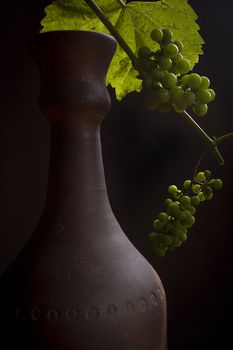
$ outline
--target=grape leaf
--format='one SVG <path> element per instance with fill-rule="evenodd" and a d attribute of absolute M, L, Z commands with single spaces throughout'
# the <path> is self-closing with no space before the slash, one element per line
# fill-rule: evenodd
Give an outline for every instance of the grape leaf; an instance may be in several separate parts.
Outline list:
<path fill-rule="evenodd" d="M 138 49 L 142 46 L 147 46 L 154 50 L 156 49 L 156 44 L 150 38 L 150 32 L 155 28 L 168 28 L 172 30 L 175 40 L 181 40 L 184 44 L 183 55 L 190 60 L 192 67 L 198 62 L 198 55 L 202 53 L 201 47 L 204 42 L 199 33 L 199 27 L 196 21 L 197 15 L 188 3 L 188 0 L 168 0 L 148 2 L 133 1 L 128 4 L 123 0 L 124 6 L 116 0 L 96 0 L 96 2 L 108 18 L 125 40 L 133 52 L 137 54 Z M 43 32 L 55 30 L 86 30 L 109 33 L 107 29 L 83 0 L 57 0 L 45 8 L 46 15 L 43 19 L 41 23 L 43 27 L 41 31 Z M 137 73 L 134 69 L 130 60 L 124 51 L 118 45 L 107 75 L 106 83 L 112 85 L 116 91 L 116 97 L 120 100 L 132 91 L 141 91 L 141 80 L 137 79 Z"/>

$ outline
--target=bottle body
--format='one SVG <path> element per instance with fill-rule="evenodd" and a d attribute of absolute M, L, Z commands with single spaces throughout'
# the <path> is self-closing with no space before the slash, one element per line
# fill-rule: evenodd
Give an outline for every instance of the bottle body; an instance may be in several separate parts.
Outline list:
<path fill-rule="evenodd" d="M 3 281 L 6 287 L 4 297 L 4 304 L 7 308 L 4 313 L 4 324 L 1 328 L 8 337 L 7 344 L 19 345 L 27 349 L 43 350 L 68 349 L 103 350 L 110 346 L 114 349 L 132 349 L 141 350 L 147 348 L 153 350 L 164 350 L 164 342 L 166 338 L 166 320 L 165 297 L 162 285 L 157 275 L 150 266 L 123 235 L 117 224 L 108 224 L 108 230 L 118 237 L 113 237 L 93 243 L 93 247 L 78 239 L 72 243 L 72 249 L 62 254 L 65 249 L 61 242 L 57 242 L 56 247 L 41 234 L 39 238 L 30 242 L 10 272 L 10 280 Z M 61 229 L 62 233 L 57 230 L 57 234 L 67 234 L 67 226 L 58 222 L 53 224 Z M 93 232 L 92 241 L 97 233 Z"/>

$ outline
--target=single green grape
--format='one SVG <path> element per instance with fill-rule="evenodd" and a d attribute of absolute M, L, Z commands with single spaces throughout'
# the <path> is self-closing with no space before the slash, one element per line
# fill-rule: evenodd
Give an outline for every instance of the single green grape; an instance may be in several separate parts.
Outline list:
<path fill-rule="evenodd" d="M 173 43 L 178 47 L 179 51 L 179 52 L 183 50 L 184 46 L 182 42 L 178 40 L 175 40 Z"/>
<path fill-rule="evenodd" d="M 210 85 L 210 81 L 208 77 L 204 76 L 201 76 L 201 83 L 199 88 L 202 89 L 208 89 L 209 85 Z"/>
<path fill-rule="evenodd" d="M 211 200 L 213 197 L 213 193 L 211 193 L 205 194 L 204 192 L 205 199 L 207 200 Z"/>
<path fill-rule="evenodd" d="M 207 170 L 205 170 L 204 173 L 206 179 L 209 180 L 211 177 L 211 171 Z"/>
<path fill-rule="evenodd" d="M 187 87 L 188 85 L 188 83 L 189 75 L 185 75 L 181 77 L 183 78 L 180 79 L 180 82 L 183 88 Z"/>
<path fill-rule="evenodd" d="M 174 202 L 170 204 L 169 205 L 167 209 L 167 214 L 172 216 L 176 215 L 176 212 L 177 214 L 180 210 L 179 204 L 178 204 Z"/>
<path fill-rule="evenodd" d="M 183 100 L 184 98 L 184 103 L 188 106 L 192 106 L 195 102 L 196 101 L 196 97 L 195 93 L 191 92 L 193 91 L 187 90 L 186 90 L 184 94 Z"/>
<path fill-rule="evenodd" d="M 196 176 L 197 180 L 201 181 L 202 182 L 206 180 L 206 178 L 204 172 L 198 172 Z"/>
<path fill-rule="evenodd" d="M 194 194 L 199 194 L 201 190 L 201 186 L 198 184 L 193 184 L 192 186 L 192 190 Z"/>
<path fill-rule="evenodd" d="M 149 233 L 148 237 L 151 244 L 153 244 L 153 245 L 158 243 L 158 233 L 154 232 L 150 232 L 152 233 Z"/>
<path fill-rule="evenodd" d="M 169 234 L 173 236 L 173 237 L 178 235 L 180 231 L 180 225 L 180 221 L 175 219 L 174 221 L 172 217 L 171 225 L 172 223 L 172 225 L 169 231 Z M 179 224 L 176 223 L 178 223 L 179 221 Z"/>
<path fill-rule="evenodd" d="M 168 217 L 167 213 L 163 212 L 160 212 L 158 216 L 158 220 L 162 222 L 167 222 L 168 221 Z"/>
<path fill-rule="evenodd" d="M 183 100 L 184 92 L 183 88 L 179 86 L 173 86 L 170 90 L 170 95 L 171 101 L 178 104 L 182 104 Z"/>
<path fill-rule="evenodd" d="M 156 68 L 152 69 L 151 74 L 152 79 L 155 81 L 160 82 L 162 81 L 165 74 L 165 71 L 159 68 L 154 67 Z"/>
<path fill-rule="evenodd" d="M 164 103 L 168 102 L 170 98 L 169 91 L 167 89 L 163 88 L 160 88 L 156 90 L 155 93 L 155 94 L 157 98 L 160 103 Z"/>
<path fill-rule="evenodd" d="M 159 67 L 164 70 L 169 70 L 172 66 L 172 60 L 170 58 L 163 56 L 158 60 Z"/>
<path fill-rule="evenodd" d="M 173 242 L 173 240 L 171 236 L 167 234 L 160 234 L 160 243 L 165 247 L 169 247 Z"/>
<path fill-rule="evenodd" d="M 179 237 L 181 241 L 181 242 L 185 242 L 187 239 L 187 234 L 186 234 L 182 232 L 180 232 Z"/>
<path fill-rule="evenodd" d="M 201 202 L 205 201 L 205 197 L 203 192 L 201 190 L 197 195 Z"/>
<path fill-rule="evenodd" d="M 165 201 L 165 206 L 168 207 L 170 203 L 174 202 L 171 200 L 173 199 L 167 198 Z"/>
<path fill-rule="evenodd" d="M 172 237 L 173 239 L 173 245 L 169 248 L 172 250 L 174 248 L 179 247 L 182 243 L 179 238 L 178 236 L 174 236 Z"/>
<path fill-rule="evenodd" d="M 197 103 L 193 106 L 193 110 L 196 115 L 201 117 L 205 115 L 206 115 L 206 114 L 208 111 L 208 106 L 207 104 Z"/>
<path fill-rule="evenodd" d="M 178 113 L 184 113 L 185 109 L 186 111 L 186 106 L 181 104 L 173 104 L 174 111 Z"/>
<path fill-rule="evenodd" d="M 179 50 L 177 46 L 173 43 L 168 43 L 164 48 L 164 55 L 169 58 L 173 58 L 177 56 L 179 52 Z"/>
<path fill-rule="evenodd" d="M 172 194 L 176 192 L 177 192 L 178 189 L 176 185 L 170 185 L 168 188 L 168 192 Z"/>
<path fill-rule="evenodd" d="M 195 206 L 191 205 L 189 205 L 184 208 L 189 211 L 192 216 L 194 216 L 196 214 L 196 210 Z"/>
<path fill-rule="evenodd" d="M 182 223 L 180 229 L 181 233 L 187 234 L 188 230 Z"/>
<path fill-rule="evenodd" d="M 162 30 L 163 34 L 162 43 L 165 44 L 171 42 L 173 38 L 173 33 L 168 29 L 164 29 Z"/>
<path fill-rule="evenodd" d="M 148 58 L 152 56 L 153 54 L 149 47 L 145 46 L 143 46 L 139 48 L 138 52 L 138 56 L 144 58 Z"/>
<path fill-rule="evenodd" d="M 178 209 L 175 213 L 174 211 L 173 217 L 174 215 L 175 219 L 177 219 L 179 223 L 185 219 L 185 213 L 181 208 L 178 212 Z"/>
<path fill-rule="evenodd" d="M 174 64 L 180 60 L 181 59 L 183 59 L 183 55 L 180 53 L 178 53 L 178 55 L 172 58 L 172 60 L 173 64 Z"/>
<path fill-rule="evenodd" d="M 161 229 L 163 225 L 163 223 L 157 219 L 155 219 L 153 223 L 153 227 L 157 230 Z"/>
<path fill-rule="evenodd" d="M 175 199 L 179 200 L 181 193 L 180 189 L 179 191 L 178 189 L 176 193 L 175 191 L 173 194 L 174 199 Z"/>
<path fill-rule="evenodd" d="M 218 190 L 222 188 L 223 187 L 223 183 L 221 179 L 214 179 L 214 181 L 210 184 L 214 187 L 213 188 Z"/>
<path fill-rule="evenodd" d="M 163 82 L 162 80 L 163 85 L 167 88 L 171 88 L 175 86 L 176 86 L 177 82 L 177 78 L 175 74 L 170 72 L 166 72 L 163 78 Z"/>
<path fill-rule="evenodd" d="M 216 95 L 214 90 L 212 89 L 208 89 L 209 93 L 210 91 L 211 97 L 211 101 L 213 101 L 215 97 L 215 95 Z"/>
<path fill-rule="evenodd" d="M 191 215 L 191 213 L 187 210 L 185 210 L 185 220 L 183 221 L 183 225 L 187 227 L 188 228 L 192 227 L 194 225 L 195 221 L 195 217 Z"/>
<path fill-rule="evenodd" d="M 191 199 L 191 204 L 196 207 L 200 204 L 200 200 L 198 196 L 192 196 Z"/>
<path fill-rule="evenodd" d="M 203 188 L 203 194 L 206 200 L 208 200 L 212 199 L 213 195 L 213 191 L 211 187 L 210 186 L 206 186 L 208 187 Z"/>
<path fill-rule="evenodd" d="M 204 104 L 206 104 L 210 102 L 212 97 L 210 91 L 209 93 L 208 89 L 199 89 L 196 94 L 198 99 L 198 102 Z"/>
<path fill-rule="evenodd" d="M 213 194 L 213 191 L 211 187 L 209 186 L 208 186 L 204 188 L 203 192 L 206 197 L 207 194 L 207 196 L 211 194 L 212 192 Z"/>
<path fill-rule="evenodd" d="M 189 60 L 184 58 L 179 60 L 175 63 L 175 68 L 177 72 L 178 73 L 182 74 L 186 74 L 191 68 L 191 64 Z"/>
<path fill-rule="evenodd" d="M 201 78 L 199 74 L 195 73 L 191 73 L 189 76 L 188 81 L 187 80 L 188 86 L 192 89 L 198 89 L 200 87 L 201 83 Z"/>
<path fill-rule="evenodd" d="M 183 184 L 183 188 L 186 190 L 188 190 L 191 186 L 192 183 L 191 180 L 187 179 L 189 180 L 185 180 Z"/>
<path fill-rule="evenodd" d="M 189 196 L 185 195 L 186 196 L 181 196 L 180 199 L 180 204 L 183 205 L 181 206 L 185 208 L 187 206 L 191 204 L 191 198 Z"/>
<path fill-rule="evenodd" d="M 163 31 L 161 29 L 157 28 L 153 30 L 152 29 L 151 35 L 151 39 L 156 42 L 159 43 L 162 41 L 163 37 Z"/>

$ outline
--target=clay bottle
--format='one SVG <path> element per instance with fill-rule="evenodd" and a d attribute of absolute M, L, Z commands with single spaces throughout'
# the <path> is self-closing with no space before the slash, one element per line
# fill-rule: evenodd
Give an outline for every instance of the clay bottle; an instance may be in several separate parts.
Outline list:
<path fill-rule="evenodd" d="M 51 130 L 51 150 L 47 197 L 43 213 L 39 222 L 30 239 L 3 276 L 0 283 L 0 318 L 1 340 L 5 350 L 23 349 L 39 350 L 166 350 L 166 300 L 162 283 L 153 268 L 131 243 L 121 229 L 111 209 L 106 190 L 99 132 L 102 119 L 110 109 L 110 100 L 105 84 L 106 73 L 115 50 L 116 42 L 111 36 L 99 33 L 80 31 L 58 31 L 40 34 L 33 40 L 32 49 L 41 77 L 41 88 L 39 100 L 40 109 L 49 122 Z"/>

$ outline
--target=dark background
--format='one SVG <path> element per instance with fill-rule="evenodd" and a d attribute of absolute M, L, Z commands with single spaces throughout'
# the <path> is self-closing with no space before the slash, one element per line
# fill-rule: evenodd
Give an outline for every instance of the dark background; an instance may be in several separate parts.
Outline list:
<path fill-rule="evenodd" d="M 193 130 L 176 114 L 167 115 L 145 112 L 142 107 L 142 98 L 136 94 L 131 94 L 120 103 L 115 100 L 114 92 L 110 89 L 112 100 L 112 109 L 103 123 L 101 132 L 105 170 L 110 201 L 115 214 L 126 234 L 142 254 L 149 260 L 161 277 L 167 294 L 168 310 L 168 335 L 169 350 L 215 349 L 225 349 L 231 338 L 232 318 L 233 266 L 232 262 L 233 170 L 233 140 L 226 141 L 221 147 L 226 163 L 221 169 L 209 155 L 202 166 L 211 169 L 216 177 L 221 177 L 224 181 L 224 187 L 212 201 L 203 204 L 197 215 L 197 222 L 191 230 L 188 241 L 181 247 L 161 258 L 154 257 L 147 242 L 147 234 L 152 228 L 152 222 L 157 212 L 161 210 L 167 187 L 170 183 L 182 184 L 183 180 L 190 176 L 202 150 L 201 146 Z M 44 204 L 47 183 L 50 137 L 48 124 L 38 110 L 39 75 L 34 62 L 28 50 L 28 41 L 38 30 L 43 7 L 50 1 L 12 0 L 1 5 L 1 50 L 0 59 L 1 75 L 0 104 L 1 126 L 0 131 L 1 223 L 0 246 L 0 274 L 4 271 L 26 242 L 38 220 Z M 233 3 L 229 1 L 211 1 L 193 0 L 189 2 L 198 14 L 201 33 L 206 43 L 204 47 L 205 56 L 201 56 L 196 71 L 210 77 L 212 86 L 216 92 L 216 100 L 211 106 L 207 117 L 200 120 L 200 124 L 211 135 L 220 135 L 233 130 L 232 104 L 233 14 Z"/>

